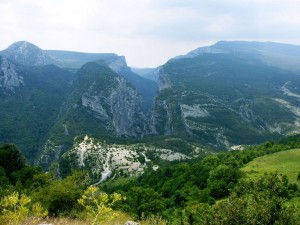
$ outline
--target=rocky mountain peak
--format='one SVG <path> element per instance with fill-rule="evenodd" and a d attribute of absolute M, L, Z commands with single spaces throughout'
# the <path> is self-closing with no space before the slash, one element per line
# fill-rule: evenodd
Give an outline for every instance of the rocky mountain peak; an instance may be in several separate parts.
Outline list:
<path fill-rule="evenodd" d="M 18 74 L 16 66 L 7 59 L 4 57 L 0 57 L 0 88 L 5 90 L 8 91 L 15 92 L 15 90 L 24 84 L 23 77 Z"/>
<path fill-rule="evenodd" d="M 6 57 L 12 61 L 18 63 L 18 64 L 34 66 L 45 65 L 53 63 L 54 60 L 43 50 L 37 46 L 29 42 L 25 41 L 18 41 L 20 42 L 16 42 L 11 45 L 6 49 L 0 52 L 0 54 Z"/>

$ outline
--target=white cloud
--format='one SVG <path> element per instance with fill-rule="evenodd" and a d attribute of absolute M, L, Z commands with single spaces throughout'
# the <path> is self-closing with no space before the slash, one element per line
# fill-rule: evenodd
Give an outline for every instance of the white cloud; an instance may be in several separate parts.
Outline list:
<path fill-rule="evenodd" d="M 27 40 L 45 49 L 62 49 L 92 52 L 115 52 L 121 55 L 125 55 L 130 66 L 156 66 L 163 63 L 171 57 L 188 52 L 195 48 L 212 43 L 219 40 L 264 40 L 288 42 L 300 44 L 299 32 L 300 28 L 300 0 L 222 0 L 213 0 L 207 1 L 199 0 L 78 0 L 0 0 L 0 7 L 1 22 L 0 27 L 0 49 L 4 49 L 14 41 Z"/>

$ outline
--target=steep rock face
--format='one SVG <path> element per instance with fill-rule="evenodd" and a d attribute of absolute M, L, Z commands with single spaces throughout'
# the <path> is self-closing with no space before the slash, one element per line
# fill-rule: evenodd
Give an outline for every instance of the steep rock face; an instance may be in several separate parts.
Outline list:
<path fill-rule="evenodd" d="M 157 88 L 157 84 L 152 81 L 139 76 L 133 72 L 127 65 L 126 60 L 124 56 L 119 56 L 113 53 L 87 53 L 66 51 L 46 50 L 45 52 L 51 56 L 55 60 L 54 64 L 64 67 L 71 68 L 72 70 L 77 69 L 81 67 L 86 63 L 94 61 L 99 62 L 101 61 L 113 71 L 119 75 L 123 77 L 137 89 L 142 98 L 142 111 L 147 114 L 150 110 L 152 105 L 153 99 L 156 94 Z"/>
<path fill-rule="evenodd" d="M 141 110 L 141 102 L 142 100 L 136 89 L 131 85 L 122 77 L 121 77 L 104 65 L 100 65 L 96 63 L 88 63 L 78 72 L 79 77 L 74 86 L 82 86 L 83 83 L 85 87 L 81 89 L 81 93 L 76 92 L 75 98 L 79 97 L 83 109 L 91 113 L 91 115 L 99 119 L 106 129 L 118 136 L 139 136 L 143 133 L 142 129 L 144 116 Z"/>
<path fill-rule="evenodd" d="M 140 123 L 143 116 L 140 111 L 141 97 L 133 87 L 129 86 L 125 79 L 121 77 L 115 77 L 113 82 L 115 87 L 97 91 L 93 83 L 87 91 L 82 94 L 81 98 L 82 106 L 89 111 L 92 112 L 95 117 L 104 122 L 106 129 L 115 132 L 117 136 L 136 136 L 141 135 L 142 131 L 140 127 L 136 127 L 138 119 Z"/>
<path fill-rule="evenodd" d="M 24 85 L 24 78 L 20 75 L 18 73 L 16 66 L 7 59 L 4 57 L 0 57 L 0 88 L 6 91 L 13 92 L 14 92 L 22 86 Z"/>
<path fill-rule="evenodd" d="M 56 154 L 61 155 L 64 151 L 71 146 L 75 137 L 81 135 L 106 135 L 117 137 L 140 137 L 144 135 L 145 129 L 145 116 L 141 110 L 141 104 L 142 100 L 140 95 L 135 88 L 122 77 L 114 72 L 102 62 L 92 62 L 85 65 L 76 73 L 70 93 L 60 111 L 59 118 L 49 133 L 48 140 L 41 150 L 38 161 L 44 168 L 48 168 L 56 159 Z M 48 143 L 52 143 L 50 146 Z"/>
<path fill-rule="evenodd" d="M 132 71 L 140 76 L 153 81 L 156 82 L 158 82 L 159 75 L 161 67 L 160 65 L 159 67 L 155 68 L 131 68 Z"/>
<path fill-rule="evenodd" d="M 54 60 L 44 51 L 38 47 L 28 42 L 24 41 L 20 41 L 12 44 L 6 49 L 0 52 L 0 55 L 2 55 L 19 64 L 33 66 L 37 66 L 50 64 L 54 62 Z"/>
<path fill-rule="evenodd" d="M 128 82 L 132 84 L 139 93 L 141 95 L 142 99 L 141 110 L 142 108 L 143 113 L 148 114 L 149 114 L 150 111 L 152 106 L 153 100 L 157 92 L 158 86 L 154 81 L 145 78 L 138 75 L 132 71 L 130 67 L 128 67 L 124 56 L 119 56 L 119 58 L 111 62 L 106 62 L 108 66 L 108 67 L 121 76 L 125 78 Z"/>
<path fill-rule="evenodd" d="M 120 56 L 115 60 L 113 61 L 108 63 L 108 67 L 114 71 L 114 72 L 119 73 L 123 70 L 128 68 L 127 65 L 127 63 L 124 56 Z"/>
<path fill-rule="evenodd" d="M 162 68 L 160 71 L 158 81 L 158 87 L 159 91 L 161 91 L 165 89 L 173 87 L 172 86 L 172 84 L 169 74 L 165 72 L 166 71 Z"/>
<path fill-rule="evenodd" d="M 26 41 L 21 41 L 12 44 L 7 49 L 0 51 L 0 55 L 5 56 L 13 62 L 21 65 L 32 66 L 39 66 L 53 64 L 71 71 L 75 71 L 81 68 L 85 63 L 101 61 L 113 71 L 123 77 L 135 87 L 142 96 L 142 111 L 145 113 L 149 113 L 152 105 L 153 99 L 156 94 L 157 88 L 157 84 L 150 80 L 141 77 L 131 71 L 130 67 L 128 67 L 124 56 L 120 56 L 114 53 L 88 53 L 57 50 L 44 50 Z"/>

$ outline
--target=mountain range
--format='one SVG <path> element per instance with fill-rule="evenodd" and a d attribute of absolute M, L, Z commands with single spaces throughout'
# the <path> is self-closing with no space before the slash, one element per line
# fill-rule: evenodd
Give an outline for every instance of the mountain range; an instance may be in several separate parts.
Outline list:
<path fill-rule="evenodd" d="M 175 57 L 159 67 L 143 69 L 131 68 L 127 65 L 125 57 L 112 53 L 86 53 L 67 51 L 44 50 L 28 42 L 22 41 L 13 44 L 0 52 L 0 142 L 14 142 L 23 152 L 27 158 L 47 168 L 53 163 L 59 161 L 62 155 L 70 149 L 74 149 L 73 145 L 75 137 L 88 135 L 98 137 L 118 138 L 125 143 L 128 139 L 143 143 L 145 138 L 151 137 L 168 138 L 178 138 L 191 141 L 208 148 L 223 149 L 238 145 L 252 144 L 293 134 L 299 133 L 300 123 L 300 46 L 268 42 L 221 41 L 211 46 L 199 48 L 185 55 Z"/>

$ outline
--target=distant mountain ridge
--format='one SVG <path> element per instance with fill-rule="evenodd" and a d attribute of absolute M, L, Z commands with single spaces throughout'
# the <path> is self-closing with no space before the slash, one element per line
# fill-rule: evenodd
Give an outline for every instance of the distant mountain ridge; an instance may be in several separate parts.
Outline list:
<path fill-rule="evenodd" d="M 88 53 L 68 51 L 58 50 L 44 50 L 33 44 L 29 42 L 25 41 L 20 41 L 12 44 L 6 49 L 0 51 L 0 55 L 5 57 L 18 64 L 29 66 L 39 66 L 51 64 L 54 64 L 60 67 L 65 68 L 79 69 L 83 65 L 88 62 L 100 60 L 106 61 L 107 65 L 112 64 L 114 61 L 119 60 L 124 61 L 125 57 L 121 57 L 114 53 Z M 127 66 L 125 61 L 125 65 L 122 65 Z"/>
<path fill-rule="evenodd" d="M 186 58 L 194 58 L 201 55 L 206 54 L 232 54 L 243 55 L 247 57 L 251 55 L 256 57 L 256 58 L 269 65 L 299 72 L 300 70 L 299 62 L 300 58 L 300 45 L 285 44 L 272 42 L 258 42 L 236 41 L 220 41 L 215 44 L 211 46 L 203 47 L 198 48 L 190 52 L 185 55 L 178 56 L 173 59 Z"/>
<path fill-rule="evenodd" d="M 55 161 L 68 145 L 66 142 L 70 144 L 76 135 L 83 135 L 85 131 L 90 134 L 137 136 L 142 135 L 145 125 L 140 121 L 140 128 L 127 124 L 136 124 L 135 121 L 144 120 L 145 114 L 149 113 L 153 99 L 158 85 L 133 73 L 127 65 L 125 58 L 113 53 L 94 54 L 62 51 L 50 51 L 44 50 L 28 42 L 23 41 L 14 43 L 0 53 L 0 108 L 0 116 L 5 119 L 0 124 L 0 142 L 13 142 L 20 145 L 29 159 L 34 160 L 38 157 L 42 157 L 44 151 L 51 139 L 56 141 L 56 152 L 50 162 Z M 72 116 L 80 118 L 83 123 L 72 121 Z M 47 91 L 58 88 L 60 89 L 52 93 Z M 106 93 L 111 96 L 111 101 L 107 96 L 99 93 Z M 28 133 L 21 138 L 19 132 Z M 55 138 L 58 134 L 63 134 L 59 139 Z M 127 118 L 132 111 L 133 118 Z M 73 130 L 71 126 L 75 126 L 78 130 Z M 41 127 L 35 129 L 39 123 Z M 14 123 L 16 119 L 20 122 Z M 101 89 L 96 89 L 97 85 Z M 63 139 L 64 144 L 60 143 Z"/>
<path fill-rule="evenodd" d="M 234 42 L 221 41 L 214 45 L 196 49 L 183 56 L 172 58 L 165 64 L 154 69 L 143 70 L 131 69 L 127 64 L 125 57 L 112 53 L 85 53 L 65 51 L 44 50 L 27 42 L 18 42 L 0 52 L 0 117 L 0 142 L 14 142 L 21 147 L 28 158 L 47 168 L 54 162 L 59 161 L 62 154 L 70 149 L 73 145 L 74 138 L 84 135 L 116 137 L 141 139 L 148 136 L 170 136 L 193 141 L 210 148 L 224 149 L 236 145 L 259 143 L 267 139 L 274 139 L 300 132 L 300 46 L 272 43 L 233 41 Z M 148 78 L 137 75 L 137 72 Z"/>
<path fill-rule="evenodd" d="M 133 84 L 135 88 L 139 91 L 143 98 L 143 104 L 142 108 L 145 113 L 149 112 L 151 108 L 152 102 L 158 88 L 156 83 L 148 79 L 142 77 L 133 72 L 127 65 L 126 60 L 124 56 L 119 56 L 114 53 L 88 53 L 68 51 L 58 50 L 44 50 L 33 44 L 25 41 L 21 41 L 11 44 L 7 49 L 0 51 L 0 55 L 2 55 L 17 64 L 28 66 L 41 66 L 51 64 L 76 72 L 82 66 L 86 63 L 89 62 L 101 60 L 111 69 L 115 72 L 124 77 Z"/>
<path fill-rule="evenodd" d="M 299 65 L 300 61 L 290 59 L 298 59 L 300 55 L 299 46 L 285 45 L 274 43 L 242 42 L 227 42 L 223 41 L 210 46 L 197 49 L 185 55 L 173 58 L 163 65 L 159 77 L 159 93 L 156 97 L 153 111 L 152 128 L 156 134 L 174 134 L 192 137 L 210 145 L 227 147 L 235 144 L 260 142 L 266 139 L 299 132 L 299 112 L 300 108 L 298 96 L 300 85 Z M 291 55 L 287 55 L 290 49 L 295 49 Z"/>

